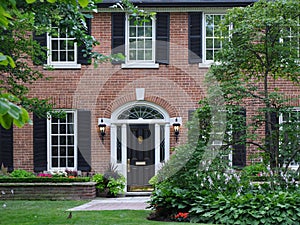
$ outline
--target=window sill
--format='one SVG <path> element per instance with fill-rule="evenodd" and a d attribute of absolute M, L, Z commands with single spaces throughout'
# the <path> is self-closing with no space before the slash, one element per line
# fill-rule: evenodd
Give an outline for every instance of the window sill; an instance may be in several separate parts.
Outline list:
<path fill-rule="evenodd" d="M 199 68 L 210 68 L 213 63 L 199 63 Z"/>
<path fill-rule="evenodd" d="M 45 66 L 44 64 L 44 69 L 81 69 L 81 64 L 46 64 Z"/>
<path fill-rule="evenodd" d="M 206 62 L 204 63 L 199 63 L 199 68 L 210 68 L 213 64 L 218 65 L 222 64 L 219 62 Z"/>
<path fill-rule="evenodd" d="M 151 63 L 132 63 L 128 64 L 123 64 L 122 63 L 121 68 L 135 68 L 140 69 L 144 68 L 148 69 L 146 68 L 151 68 L 155 69 L 159 68 L 159 64 Z"/>

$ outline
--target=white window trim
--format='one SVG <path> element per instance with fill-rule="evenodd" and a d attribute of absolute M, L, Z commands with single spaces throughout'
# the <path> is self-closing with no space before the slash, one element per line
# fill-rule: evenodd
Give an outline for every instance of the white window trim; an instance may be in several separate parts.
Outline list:
<path fill-rule="evenodd" d="M 220 63 L 213 60 L 206 60 L 206 24 L 205 26 L 206 20 L 206 15 L 210 14 L 211 15 L 226 15 L 226 13 L 225 11 L 221 12 L 219 11 L 217 12 L 209 11 L 207 12 L 203 12 L 202 15 L 202 51 L 202 59 L 203 59 L 201 63 L 198 64 L 199 68 L 207 68 L 211 67 L 211 65 L 215 64 L 219 65 Z M 232 26 L 234 25 L 230 24 L 229 29 L 230 30 L 234 27 Z"/>
<path fill-rule="evenodd" d="M 300 162 L 298 162 L 292 161 L 288 168 L 295 170 L 299 169 L 297 168 L 300 167 Z M 282 112 L 279 116 L 279 124 L 281 124 L 279 125 L 283 124 L 284 120 L 283 122 L 283 115 Z M 292 111 L 295 111 L 300 113 L 300 107 L 294 107 Z M 281 132 L 282 130 L 281 125 L 280 127 Z M 285 167 L 285 163 L 283 166 Z"/>
<path fill-rule="evenodd" d="M 67 109 L 62 111 L 69 112 L 73 112 L 74 114 L 74 167 L 62 167 L 52 168 L 51 153 L 51 132 L 52 134 L 51 125 L 51 120 L 48 114 L 47 125 L 47 171 L 65 171 L 66 169 L 73 170 L 78 170 L 78 153 L 77 151 L 78 147 L 78 143 L 77 141 L 78 137 L 78 133 L 77 114 L 77 110 Z"/>
<path fill-rule="evenodd" d="M 59 69 L 80 69 L 82 65 L 77 63 L 78 58 L 77 51 L 77 42 L 74 43 L 74 62 L 52 62 L 51 57 L 51 51 L 52 47 L 51 42 L 52 44 L 51 39 L 52 41 L 51 34 L 50 36 L 48 32 L 47 35 L 47 63 L 48 64 L 44 65 L 44 69 L 45 68 L 49 67 Z"/>
<path fill-rule="evenodd" d="M 152 60 L 147 61 L 129 60 L 129 16 L 131 15 L 127 14 L 126 13 L 125 26 L 125 64 L 124 62 L 121 66 L 121 68 L 159 68 L 159 64 L 155 63 L 155 59 L 156 39 L 156 19 L 152 19 Z"/>

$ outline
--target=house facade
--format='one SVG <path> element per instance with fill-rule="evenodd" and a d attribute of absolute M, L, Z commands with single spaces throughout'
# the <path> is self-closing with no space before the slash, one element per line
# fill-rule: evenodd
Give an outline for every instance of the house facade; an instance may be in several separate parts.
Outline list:
<path fill-rule="evenodd" d="M 44 35 L 33 37 L 48 48 L 48 60 L 44 63 L 53 67 L 52 71 L 44 70 L 43 66 L 33 66 L 42 71 L 50 80 L 39 80 L 31 89 L 31 95 L 36 97 L 51 98 L 56 108 L 66 112 L 66 119 L 42 118 L 32 115 L 33 124 L 20 129 L 15 127 L 10 130 L 0 130 L 0 162 L 11 170 L 20 168 L 37 172 L 55 170 L 76 170 L 88 173 L 103 173 L 111 162 L 126 177 L 127 191 L 135 191 L 134 187 L 147 186 L 149 180 L 170 157 L 171 149 L 187 141 L 187 129 L 186 124 L 192 112 L 198 107 L 198 102 L 207 94 L 204 78 L 209 67 L 214 61 L 214 54 L 223 47 L 219 39 L 220 35 L 214 31 L 229 8 L 251 5 L 256 0 L 193 0 L 189 1 L 173 0 L 131 1 L 141 8 L 156 12 L 155 19 L 138 25 L 122 10 L 110 7 L 118 1 L 104 0 L 98 6 L 98 10 L 88 22 L 89 32 L 101 43 L 94 50 L 106 55 L 120 53 L 125 54 L 125 59 L 101 64 L 96 68 L 83 57 L 80 47 L 76 45 L 73 38 L 62 35 L 54 36 Z M 245 147 L 230 157 L 233 165 L 244 166 L 248 160 Z M 180 124 L 179 134 L 173 127 Z"/>

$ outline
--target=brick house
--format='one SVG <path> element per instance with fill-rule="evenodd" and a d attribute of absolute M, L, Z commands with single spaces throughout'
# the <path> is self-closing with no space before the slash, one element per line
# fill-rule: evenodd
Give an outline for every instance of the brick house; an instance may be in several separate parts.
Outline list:
<path fill-rule="evenodd" d="M 188 1 L 174 0 L 158 0 L 132 1 L 140 7 L 157 13 L 154 21 L 136 26 L 125 13 L 117 9 L 108 7 L 119 1 L 103 0 L 93 18 L 89 22 L 89 31 L 101 43 L 95 50 L 104 54 L 123 53 L 126 57 L 124 61 L 102 63 L 97 69 L 83 57 L 80 50 L 69 37 L 52 37 L 44 35 L 34 37 L 43 45 L 47 46 L 50 54 L 46 63 L 54 67 L 53 71 L 43 71 L 46 77 L 51 77 L 50 81 L 38 81 L 31 89 L 32 96 L 51 97 L 57 108 L 65 110 L 67 114 L 66 120 L 52 118 L 42 119 L 32 115 L 34 126 L 26 125 L 22 130 L 15 127 L 7 131 L 0 128 L 0 163 L 4 163 L 10 170 L 20 168 L 37 172 L 61 169 L 79 170 L 85 172 L 104 172 L 111 161 L 126 178 L 128 191 L 132 191 L 132 186 L 146 186 L 149 180 L 169 157 L 171 148 L 184 143 L 187 139 L 187 129 L 185 125 L 191 112 L 197 108 L 199 100 L 205 96 L 206 88 L 203 84 L 204 76 L 214 59 L 214 55 L 221 47 L 213 30 L 229 8 L 239 6 L 247 6 L 256 0 L 192 0 Z M 232 164 L 240 166 L 246 165 L 246 148 L 241 148 L 232 158 Z M 173 124 L 180 123 L 179 136 L 174 133 Z M 105 125 L 105 135 L 98 128 Z M 67 46 L 60 45 L 61 41 L 68 42 Z M 42 66 L 36 66 L 36 69 L 43 70 Z"/>

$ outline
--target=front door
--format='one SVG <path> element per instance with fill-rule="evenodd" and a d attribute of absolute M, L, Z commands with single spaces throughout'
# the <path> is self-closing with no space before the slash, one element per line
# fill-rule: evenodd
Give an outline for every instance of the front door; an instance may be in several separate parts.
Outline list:
<path fill-rule="evenodd" d="M 151 187 L 149 183 L 150 178 L 155 175 L 155 135 L 154 124 L 132 124 L 128 126 L 127 139 L 127 191 L 144 191 Z"/>

